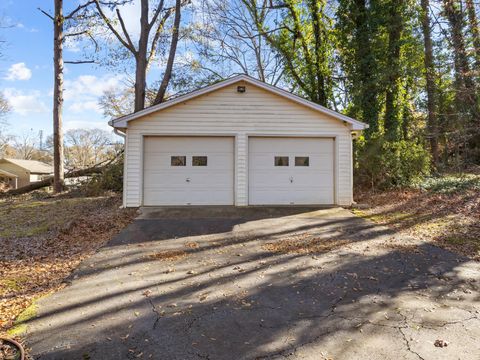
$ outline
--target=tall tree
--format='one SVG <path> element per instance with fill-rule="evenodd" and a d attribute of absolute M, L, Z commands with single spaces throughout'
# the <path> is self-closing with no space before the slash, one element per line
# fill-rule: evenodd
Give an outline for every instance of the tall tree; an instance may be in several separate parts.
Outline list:
<path fill-rule="evenodd" d="M 466 8 L 469 21 L 469 29 L 471 33 L 474 50 L 475 59 L 476 77 L 480 76 L 480 30 L 477 16 L 473 0 L 465 0 Z"/>
<path fill-rule="evenodd" d="M 430 147 L 432 156 L 432 160 L 434 167 L 438 166 L 439 157 L 438 142 L 438 128 L 436 95 L 435 68 L 433 55 L 433 51 L 430 16 L 429 17 L 430 7 L 429 0 L 421 0 L 421 18 L 424 46 L 424 60 L 427 96 L 427 121 L 429 133 Z"/>
<path fill-rule="evenodd" d="M 172 76 L 173 66 L 177 50 L 177 46 L 180 32 L 181 8 L 181 0 L 176 0 L 174 21 L 173 25 L 171 41 L 169 53 L 167 62 L 165 72 L 153 104 L 158 104 L 164 101 L 165 96 L 168 85 Z"/>
<path fill-rule="evenodd" d="M 462 9 L 462 5 L 460 0 L 443 0 L 444 12 L 449 24 L 451 37 L 451 41 L 454 61 L 455 81 L 455 88 L 456 92 L 455 96 L 456 108 L 459 116 L 469 115 L 478 119 L 479 111 L 476 96 L 476 90 L 466 49 L 466 41 L 464 35 L 464 15 Z"/>
<path fill-rule="evenodd" d="M 285 75 L 293 80 L 300 93 L 318 104 L 327 106 L 332 96 L 331 61 L 333 49 L 332 28 L 331 20 L 326 13 L 326 1 L 311 0 L 304 2 L 293 0 L 287 0 L 275 6 L 272 1 L 263 0 L 259 3 L 255 0 L 243 0 L 255 20 L 258 30 L 281 57 L 285 68 Z M 277 10 L 276 19 L 267 23 L 262 13 L 267 9 Z"/>
<path fill-rule="evenodd" d="M 202 22 L 202 26 L 198 32 L 198 45 L 200 57 L 193 65 L 215 79 L 220 79 L 243 73 L 268 83 L 278 85 L 282 78 L 283 70 L 281 59 L 259 33 L 254 19 L 242 0 L 232 0 L 228 2 L 221 0 L 205 1 L 204 9 L 205 17 Z M 268 19 L 271 9 L 265 9 L 259 13 L 259 22 L 264 23 Z"/>
<path fill-rule="evenodd" d="M 372 9 L 372 5 L 375 1 L 368 2 L 364 0 L 340 0 L 337 14 L 336 35 L 338 39 L 338 46 L 342 68 L 342 73 L 346 78 L 348 86 L 347 91 L 350 98 L 348 112 L 353 116 L 369 124 L 369 128 L 365 132 L 367 139 L 372 134 L 377 133 L 379 128 L 379 114 L 380 110 L 379 95 L 379 74 L 378 55 L 373 49 L 375 39 L 379 33 L 375 14 Z"/>
<path fill-rule="evenodd" d="M 51 20 L 53 24 L 54 36 L 53 41 L 54 59 L 54 78 L 53 101 L 53 130 L 54 178 L 53 187 L 55 192 L 62 192 L 64 184 L 64 155 L 63 140 L 62 117 L 63 115 L 64 63 L 78 64 L 91 63 L 91 61 L 68 61 L 64 62 L 63 55 L 63 46 L 64 42 L 67 37 L 77 37 L 87 31 L 76 31 L 65 34 L 65 27 L 68 22 L 76 22 L 93 3 L 93 0 L 85 1 L 80 4 L 74 9 L 65 15 L 63 12 L 63 0 L 54 0 L 54 14 L 52 15 L 42 9 L 38 9 Z"/>
<path fill-rule="evenodd" d="M 175 0 L 175 6 L 167 6 L 164 0 L 160 0 L 150 13 L 150 0 L 140 0 L 140 32 L 138 36 L 138 42 L 134 44 L 134 35 L 129 32 L 125 24 L 121 11 L 121 7 L 130 1 L 121 0 L 111 1 L 108 5 L 108 9 L 115 9 L 116 19 L 109 18 L 100 0 L 94 0 L 97 12 L 103 23 L 118 41 L 124 49 L 130 53 L 135 63 L 135 92 L 134 111 L 136 112 L 145 108 L 145 101 L 147 81 L 147 72 L 152 60 L 156 57 L 159 44 L 161 37 L 165 35 L 167 31 L 166 26 L 168 20 L 174 12 L 175 16 L 171 38 L 171 44 L 166 67 L 157 96 L 154 103 L 162 102 L 167 87 L 171 77 L 177 46 L 179 36 L 180 16 L 181 7 L 189 3 L 189 0 Z M 114 26 L 118 23 L 119 27 Z"/>
<path fill-rule="evenodd" d="M 400 126 L 401 120 L 399 108 L 400 84 L 400 63 L 402 34 L 404 26 L 403 9 L 405 0 L 390 0 L 387 5 L 388 46 L 386 56 L 386 67 L 387 75 L 386 82 L 385 105 L 385 118 L 384 127 L 387 138 L 394 140 L 399 139 L 400 135 Z"/>
<path fill-rule="evenodd" d="M 54 25 L 54 82 L 53 105 L 53 139 L 54 145 L 53 149 L 54 169 L 54 181 L 53 185 L 55 193 L 63 191 L 64 175 L 64 159 L 63 136 L 62 122 L 63 108 L 63 70 L 64 72 L 63 55 L 64 27 L 63 4 L 63 0 L 55 0 L 55 6 L 53 23 Z"/>

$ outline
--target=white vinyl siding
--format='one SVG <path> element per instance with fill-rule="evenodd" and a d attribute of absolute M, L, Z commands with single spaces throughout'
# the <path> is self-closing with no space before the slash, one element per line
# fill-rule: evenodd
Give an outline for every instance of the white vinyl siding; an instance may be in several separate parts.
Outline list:
<path fill-rule="evenodd" d="M 125 206 L 142 206 L 143 194 L 143 163 L 144 137 L 153 135 L 214 136 L 235 136 L 235 205 L 240 206 L 248 205 L 248 138 L 255 136 L 329 137 L 334 139 L 335 147 L 334 161 L 335 183 L 335 204 L 348 205 L 352 202 L 351 126 L 342 121 L 299 104 L 248 83 L 239 82 L 235 84 L 142 117 L 128 123 L 126 149 Z M 237 93 L 237 85 L 246 85 L 246 93 Z"/>

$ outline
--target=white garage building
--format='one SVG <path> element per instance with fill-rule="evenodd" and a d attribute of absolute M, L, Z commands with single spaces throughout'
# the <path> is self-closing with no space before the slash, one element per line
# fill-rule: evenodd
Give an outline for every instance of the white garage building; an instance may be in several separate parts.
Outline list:
<path fill-rule="evenodd" d="M 184 205 L 348 205 L 352 204 L 352 133 L 365 129 L 368 125 L 247 76 L 240 75 L 110 122 L 117 131 L 126 134 L 125 168 L 124 173 L 124 207 Z"/>

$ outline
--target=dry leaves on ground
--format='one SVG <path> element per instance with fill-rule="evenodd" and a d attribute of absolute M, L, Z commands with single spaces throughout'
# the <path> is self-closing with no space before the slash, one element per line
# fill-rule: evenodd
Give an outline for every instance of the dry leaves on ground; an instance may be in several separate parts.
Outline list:
<path fill-rule="evenodd" d="M 173 261 L 181 259 L 187 256 L 187 252 L 180 250 L 164 250 L 166 251 L 162 251 L 154 253 L 148 255 L 148 258 L 154 260 L 158 260 Z"/>
<path fill-rule="evenodd" d="M 135 217 L 135 210 L 120 209 L 121 199 L 117 196 L 111 196 L 91 198 L 49 197 L 42 199 L 24 196 L 16 199 L 0 202 L 0 216 L 2 220 L 0 227 L 0 239 L 2 246 L 0 257 L 0 335 L 8 329 L 19 314 L 32 304 L 33 300 L 61 288 L 63 280 L 77 267 L 80 262 L 103 245 L 128 224 Z"/>
<path fill-rule="evenodd" d="M 284 240 L 280 240 L 263 245 L 263 249 L 274 253 L 293 254 L 318 253 L 322 253 L 334 250 L 350 242 L 351 241 L 334 238 L 329 238 L 313 237 L 307 233 L 293 235 Z"/>
<path fill-rule="evenodd" d="M 394 190 L 378 193 L 367 192 L 361 194 L 356 201 L 368 205 L 366 209 L 354 209 L 354 213 L 378 223 L 385 225 L 396 231 L 398 235 L 404 235 L 425 241 L 432 241 L 441 246 L 476 259 L 480 259 L 480 191 L 473 189 L 465 189 L 447 193 L 415 190 Z"/>

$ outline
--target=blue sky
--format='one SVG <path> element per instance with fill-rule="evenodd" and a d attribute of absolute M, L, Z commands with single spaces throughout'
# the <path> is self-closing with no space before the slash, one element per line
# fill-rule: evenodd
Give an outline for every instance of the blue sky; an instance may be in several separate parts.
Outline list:
<path fill-rule="evenodd" d="M 45 135 L 52 133 L 53 46 L 53 30 L 51 21 L 36 8 L 40 7 L 51 13 L 53 12 L 53 1 L 39 0 L 1 0 L 0 5 L 0 16 L 10 27 L 0 30 L 0 39 L 7 42 L 2 50 L 3 56 L 0 60 L 0 88 L 8 99 L 13 109 L 8 118 L 8 132 L 14 134 L 37 133 L 42 129 Z M 95 127 L 110 130 L 98 106 L 98 98 L 106 88 L 122 85 L 122 75 L 113 74 L 96 65 L 85 64 L 83 65 L 66 65 L 65 78 L 64 129 Z M 81 59 L 82 54 L 77 49 L 66 46 L 63 59 L 68 60 Z M 66 0 L 65 10 L 74 6 L 77 1 Z"/>

